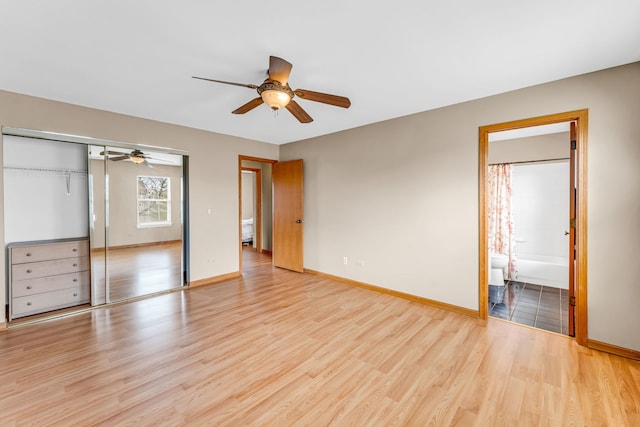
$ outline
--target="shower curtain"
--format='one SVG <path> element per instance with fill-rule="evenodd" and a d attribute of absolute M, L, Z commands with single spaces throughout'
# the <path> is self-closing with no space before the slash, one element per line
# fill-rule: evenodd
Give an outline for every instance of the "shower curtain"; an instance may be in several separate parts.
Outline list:
<path fill-rule="evenodd" d="M 516 267 L 515 241 L 512 212 L 511 199 L 512 187 L 511 189 L 512 164 L 497 164 L 489 166 L 488 181 L 489 198 L 488 202 L 489 250 L 490 252 L 503 254 L 509 257 L 507 279 L 515 279 Z"/>

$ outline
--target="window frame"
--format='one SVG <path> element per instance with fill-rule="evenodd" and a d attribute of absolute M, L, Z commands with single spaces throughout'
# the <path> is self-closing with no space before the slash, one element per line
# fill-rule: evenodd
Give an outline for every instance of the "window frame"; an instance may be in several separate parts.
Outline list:
<path fill-rule="evenodd" d="M 172 225 L 171 204 L 171 177 L 165 176 L 141 175 L 136 175 L 136 220 L 137 228 L 141 229 L 142 228 L 167 227 Z M 139 186 L 141 178 L 162 179 L 166 180 L 167 184 L 167 195 L 166 199 L 150 198 L 140 198 Z M 166 203 L 167 221 L 145 222 L 140 222 L 140 202 L 147 202 Z"/>

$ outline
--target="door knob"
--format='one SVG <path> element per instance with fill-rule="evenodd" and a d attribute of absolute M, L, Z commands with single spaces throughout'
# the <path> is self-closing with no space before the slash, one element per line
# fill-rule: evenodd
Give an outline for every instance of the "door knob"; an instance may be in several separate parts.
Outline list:
<path fill-rule="evenodd" d="M 565 231 L 564 234 L 565 236 L 570 234 L 570 232 L 569 231 Z"/>
<path fill-rule="evenodd" d="M 303 223 L 303 220 L 302 219 L 298 219 L 297 218 L 296 223 L 301 224 L 299 223 Z"/>

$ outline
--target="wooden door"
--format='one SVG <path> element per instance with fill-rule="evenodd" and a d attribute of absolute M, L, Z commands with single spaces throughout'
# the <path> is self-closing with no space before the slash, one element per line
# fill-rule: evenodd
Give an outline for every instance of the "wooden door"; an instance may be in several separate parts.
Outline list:
<path fill-rule="evenodd" d="M 575 282 L 576 238 L 576 154 L 577 143 L 576 123 L 571 121 L 570 126 L 570 162 L 569 211 L 569 261 L 568 263 L 569 271 L 568 296 L 569 294 L 568 309 L 569 316 L 568 321 L 568 336 L 575 336 L 575 308 L 576 304 L 575 297 Z"/>
<path fill-rule="evenodd" d="M 303 160 L 293 160 L 274 163 L 272 171 L 273 193 L 273 235 L 272 239 L 273 265 L 279 267 L 303 273 L 303 193 Z"/>

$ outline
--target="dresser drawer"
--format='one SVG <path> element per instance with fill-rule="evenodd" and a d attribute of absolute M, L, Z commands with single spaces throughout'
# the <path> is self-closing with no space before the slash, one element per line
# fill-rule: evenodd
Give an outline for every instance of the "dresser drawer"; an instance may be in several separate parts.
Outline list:
<path fill-rule="evenodd" d="M 25 280 L 47 276 L 56 275 L 89 270 L 89 256 L 75 258 L 68 258 L 57 260 L 28 263 L 12 265 L 12 281 Z"/>
<path fill-rule="evenodd" d="M 13 281 L 12 286 L 12 297 L 19 297 L 41 293 L 54 291 L 78 287 L 86 287 L 90 286 L 90 274 L 88 270 L 80 272 L 44 277 L 27 280 Z"/>
<path fill-rule="evenodd" d="M 81 304 L 89 302 L 89 286 L 81 288 L 73 288 L 62 290 L 43 293 L 34 295 L 12 298 L 12 302 L 11 309 L 13 318 L 39 313 Z"/>
<path fill-rule="evenodd" d="M 11 248 L 11 264 L 17 264 L 35 262 L 39 261 L 88 256 L 89 252 L 89 245 L 87 240 L 77 241 L 44 244 L 31 246 L 17 246 Z"/>

